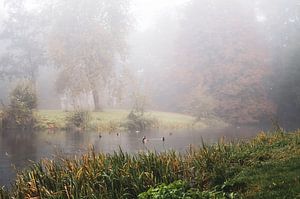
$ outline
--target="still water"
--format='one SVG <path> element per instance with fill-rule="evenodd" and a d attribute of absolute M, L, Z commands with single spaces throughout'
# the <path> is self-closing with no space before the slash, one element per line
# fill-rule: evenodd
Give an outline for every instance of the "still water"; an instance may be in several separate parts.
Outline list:
<path fill-rule="evenodd" d="M 136 132 L 130 133 L 126 132 L 122 133 L 112 133 L 80 132 L 51 131 L 31 132 L 4 132 L 0 133 L 0 186 L 4 185 L 8 186 L 15 177 L 15 168 L 21 169 L 29 165 L 29 160 L 37 161 L 43 158 L 55 158 L 56 155 L 78 155 L 87 151 L 92 145 L 97 152 L 111 153 L 120 149 L 129 153 L 136 153 L 140 151 L 150 150 L 154 150 L 159 152 L 167 150 L 176 150 L 182 152 L 186 151 L 191 145 L 196 146 L 200 146 L 203 138 L 205 143 L 212 143 L 216 142 L 223 137 L 227 139 L 246 139 L 254 136 L 262 129 L 257 127 L 229 127 L 224 129 L 187 130 L 173 131 L 158 131 Z M 145 135 L 147 139 L 147 143 L 143 144 L 142 140 Z M 161 141 L 164 136 L 165 142 Z"/>

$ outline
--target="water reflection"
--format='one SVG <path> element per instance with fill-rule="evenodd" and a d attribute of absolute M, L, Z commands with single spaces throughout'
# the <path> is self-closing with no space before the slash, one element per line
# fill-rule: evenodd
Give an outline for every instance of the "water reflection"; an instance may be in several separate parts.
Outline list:
<path fill-rule="evenodd" d="M 222 137 L 229 139 L 238 139 L 248 138 L 254 136 L 262 128 L 252 127 L 245 127 L 239 128 L 233 127 L 229 127 L 225 129 L 209 129 L 203 130 L 159 131 L 158 130 L 145 132 L 121 133 L 101 133 L 101 137 L 97 132 L 76 132 L 54 131 L 30 132 L 4 132 L 0 134 L 0 185 L 8 185 L 9 181 L 13 179 L 15 175 L 15 171 L 11 165 L 15 165 L 18 169 L 23 168 L 28 164 L 28 160 L 38 161 L 40 159 L 45 157 L 52 158 L 54 154 L 73 155 L 78 155 L 87 151 L 93 145 L 97 153 L 98 152 L 111 153 L 120 149 L 121 147 L 124 152 L 135 153 L 145 150 L 154 150 L 159 152 L 167 150 L 176 150 L 182 152 L 186 151 L 190 145 L 199 146 L 202 139 L 207 143 L 212 143 L 217 141 Z M 147 142 L 143 144 L 142 140 L 145 135 Z M 164 136 L 164 142 L 162 139 Z"/>
<path fill-rule="evenodd" d="M 35 133 L 29 132 L 22 132 L 18 131 L 16 132 L 2 132 L 0 137 L 0 184 L 6 184 L 7 180 L 13 178 L 15 172 L 12 166 L 16 167 L 18 169 L 25 167 L 29 160 L 36 160 L 37 158 L 36 136 Z"/>

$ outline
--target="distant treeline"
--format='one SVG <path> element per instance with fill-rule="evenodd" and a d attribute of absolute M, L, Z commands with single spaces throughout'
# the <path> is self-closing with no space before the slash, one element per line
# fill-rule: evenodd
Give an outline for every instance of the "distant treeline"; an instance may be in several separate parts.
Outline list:
<path fill-rule="evenodd" d="M 6 1 L 5 8 L 6 14 L 1 29 L 0 38 L 3 43 L 0 59 L 0 77 L 6 81 L 18 79 L 30 79 L 36 86 L 39 99 L 43 99 L 40 104 L 56 104 L 50 107 L 60 108 L 59 103 L 62 97 L 75 108 L 85 107 L 87 103 L 92 104 L 91 109 L 100 110 L 104 107 L 132 107 L 135 95 L 144 95 L 147 108 L 188 113 L 200 119 L 217 116 L 223 118 L 226 122 L 243 124 L 248 123 L 265 123 L 273 119 L 283 123 L 300 123 L 300 48 L 299 39 L 300 16 L 298 1 L 270 0 L 247 1 L 233 0 L 224 1 L 212 0 L 190 0 L 176 10 L 167 10 L 158 17 L 156 23 L 145 31 L 134 30 L 135 24 L 131 14 L 129 1 L 86 0 L 46 1 L 36 2 L 32 9 L 28 9 L 28 2 L 21 0 Z M 51 67 L 51 76 L 47 77 L 45 66 Z M 1 93 L 7 87 L 0 87 Z M 41 78 L 41 70 L 45 73 Z"/>
<path fill-rule="evenodd" d="M 216 115 L 229 122 L 236 123 L 249 123 L 268 122 L 272 118 L 284 122 L 299 123 L 300 117 L 300 33 L 300 12 L 297 0 L 286 1 L 282 0 L 272 1 L 268 0 L 248 1 L 231 0 L 227 1 L 209 0 L 191 0 L 174 16 L 173 12 L 166 13 L 159 19 L 155 28 L 139 35 L 141 39 L 136 42 L 136 55 L 142 55 L 140 45 L 145 52 L 144 57 L 139 58 L 137 65 L 145 65 L 144 77 L 150 101 L 157 107 L 190 113 L 200 118 Z"/>

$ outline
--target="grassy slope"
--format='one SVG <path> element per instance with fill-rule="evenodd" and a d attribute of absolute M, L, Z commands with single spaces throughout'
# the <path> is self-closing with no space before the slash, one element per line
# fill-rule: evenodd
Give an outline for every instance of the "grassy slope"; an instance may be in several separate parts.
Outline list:
<path fill-rule="evenodd" d="M 300 130 L 294 135 L 284 136 L 279 142 L 274 139 L 269 139 L 264 137 L 259 139 L 265 140 L 265 146 L 259 146 L 255 152 L 258 160 L 259 161 L 253 163 L 250 167 L 243 168 L 241 172 L 229 181 L 234 184 L 246 184 L 246 188 L 242 194 L 248 198 L 300 198 Z"/>
<path fill-rule="evenodd" d="M 91 125 L 94 129 L 103 130 L 107 130 L 108 128 L 112 128 L 117 126 L 126 119 L 127 115 L 129 114 L 129 110 L 115 110 L 109 109 L 102 112 L 92 112 L 92 118 Z M 190 127 L 194 124 L 195 118 L 190 116 L 174 113 L 151 111 L 152 112 L 147 112 L 147 116 L 156 118 L 159 122 L 161 128 L 185 128 Z M 55 127 L 60 128 L 65 128 L 65 118 L 67 113 L 62 111 L 56 110 L 39 110 L 37 114 L 41 123 L 41 128 L 46 128 L 48 127 L 47 123 L 53 123 Z M 197 122 L 197 128 L 203 128 L 208 126 L 208 123 L 204 122 Z M 225 125 L 217 120 L 212 121 L 218 125 Z"/>
<path fill-rule="evenodd" d="M 292 133 L 276 133 L 269 135 L 262 133 L 252 140 L 246 142 L 232 143 L 227 144 L 222 142 L 214 146 L 205 146 L 200 149 L 193 149 L 188 154 L 182 155 L 172 152 L 157 154 L 153 153 L 141 154 L 134 156 L 122 153 L 110 155 L 101 154 L 97 155 L 91 153 L 76 160 L 63 160 L 59 163 L 44 160 L 42 164 L 40 163 L 33 165 L 31 169 L 19 175 L 11 194 L 15 196 L 38 196 L 58 198 L 68 198 L 68 194 L 76 197 L 99 198 L 135 198 L 139 194 L 162 183 L 168 184 L 178 180 L 184 180 L 197 190 L 217 192 L 233 196 L 237 198 L 300 198 L 300 130 Z M 0 190 L 3 198 L 9 198 L 6 192 Z"/>
<path fill-rule="evenodd" d="M 263 165 L 257 165 L 252 168 L 247 168 L 234 178 L 232 181 L 246 183 L 248 187 L 244 194 L 248 198 L 300 198 L 300 154 L 296 157 L 287 157 L 286 160 L 269 161 L 269 162 Z"/>

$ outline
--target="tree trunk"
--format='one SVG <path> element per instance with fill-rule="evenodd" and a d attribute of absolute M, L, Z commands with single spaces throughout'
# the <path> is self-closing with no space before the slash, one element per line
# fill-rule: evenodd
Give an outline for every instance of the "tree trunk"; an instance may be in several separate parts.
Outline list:
<path fill-rule="evenodd" d="M 101 111 L 100 101 L 99 98 L 98 91 L 95 89 L 93 89 L 92 92 L 94 102 L 95 110 L 96 111 Z"/>

